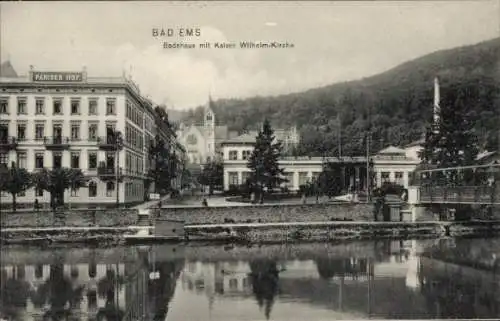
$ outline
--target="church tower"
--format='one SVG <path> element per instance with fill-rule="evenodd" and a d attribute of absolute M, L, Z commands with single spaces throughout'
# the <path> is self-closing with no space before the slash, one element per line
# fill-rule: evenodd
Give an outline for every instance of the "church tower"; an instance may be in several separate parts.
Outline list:
<path fill-rule="evenodd" d="M 210 93 L 209 98 L 208 104 L 204 112 L 204 127 L 205 139 L 206 145 L 205 143 L 206 153 L 206 161 L 208 162 L 214 159 L 215 155 L 215 114 L 213 110 L 213 103 Z"/>

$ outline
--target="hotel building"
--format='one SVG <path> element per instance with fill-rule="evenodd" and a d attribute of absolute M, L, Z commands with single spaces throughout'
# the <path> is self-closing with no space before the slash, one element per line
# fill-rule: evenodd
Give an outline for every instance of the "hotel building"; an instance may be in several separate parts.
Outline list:
<path fill-rule="evenodd" d="M 59 167 L 78 168 L 90 179 L 87 187 L 74 191 L 65 190 L 65 203 L 97 204 L 110 203 L 140 203 L 150 191 L 145 190 L 145 183 L 148 178 L 148 172 L 152 165 L 149 155 L 149 147 L 156 135 L 161 135 L 178 157 L 178 169 L 180 173 L 185 154 L 184 149 L 176 140 L 175 132 L 166 124 L 158 121 L 158 116 L 151 101 L 142 96 L 136 84 L 124 75 L 120 77 L 88 77 L 85 69 L 79 72 L 49 72 L 35 71 L 32 66 L 27 76 L 18 76 L 8 62 L 2 65 L 3 72 L 0 78 L 0 164 L 9 164 L 15 161 L 18 166 L 32 172 L 45 168 L 55 168 Z M 51 197 L 47 192 L 31 189 L 18 196 L 19 203 L 32 203 L 36 198 L 41 203 L 48 203 Z M 180 188 L 180 174 L 173 182 L 174 188 Z M 1 200 L 9 203 L 11 195 L 4 193 Z M 116 133 L 121 133 L 121 139 L 117 140 Z M 154 184 L 150 184 L 149 190 L 154 191 Z"/>

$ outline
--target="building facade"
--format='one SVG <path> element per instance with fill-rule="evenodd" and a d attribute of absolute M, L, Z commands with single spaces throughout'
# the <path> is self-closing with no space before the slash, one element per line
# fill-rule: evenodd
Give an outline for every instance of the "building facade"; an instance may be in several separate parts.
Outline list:
<path fill-rule="evenodd" d="M 193 165 L 199 164 L 202 165 L 213 160 L 221 160 L 223 157 L 222 144 L 227 144 L 233 140 L 238 143 L 241 142 L 241 137 L 253 137 L 254 142 L 258 132 L 256 131 L 247 131 L 239 136 L 238 132 L 233 131 L 229 131 L 227 125 L 217 125 L 216 118 L 213 108 L 214 104 L 210 98 L 208 103 L 204 109 L 203 123 L 196 125 L 186 125 L 181 123 L 179 131 L 177 133 L 179 140 L 186 149 L 188 162 Z M 275 129 L 274 134 L 276 140 L 281 142 L 285 154 L 291 153 L 293 148 L 297 146 L 300 140 L 300 134 L 294 125 L 291 129 Z"/>
<path fill-rule="evenodd" d="M 184 159 L 184 150 L 175 143 L 175 133 L 157 125 L 157 115 L 153 108 L 152 102 L 141 95 L 138 86 L 124 75 L 120 77 L 88 77 L 86 70 L 75 72 L 49 72 L 35 71 L 32 67 L 27 76 L 7 77 L 0 77 L 0 164 L 16 162 L 18 166 L 32 172 L 45 168 L 50 169 L 59 167 L 78 168 L 89 178 L 88 186 L 75 191 L 65 191 L 65 203 L 138 203 L 143 201 L 148 192 L 145 188 L 151 166 L 149 151 L 150 142 L 159 134 L 168 136 L 176 147 L 180 159 Z M 32 189 L 18 196 L 19 203 L 32 203 L 36 198 L 41 203 L 48 203 L 51 197 L 47 192 Z M 3 193 L 2 199 L 9 201 L 10 195 Z M 120 132 L 121 139 L 115 139 Z"/>
<path fill-rule="evenodd" d="M 229 138 L 228 127 L 217 125 L 215 114 L 212 107 L 213 103 L 210 98 L 208 103 L 204 109 L 203 122 L 200 124 L 196 124 L 188 125 L 181 123 L 177 134 L 179 138 L 179 142 L 184 146 L 188 163 L 192 165 L 202 165 L 214 160 L 219 159 L 220 153 L 221 142 Z"/>
<path fill-rule="evenodd" d="M 357 190 L 366 190 L 367 176 L 367 157 L 309 157 L 305 157 L 282 157 L 279 161 L 280 167 L 284 169 L 285 177 L 288 181 L 282 185 L 292 191 L 298 191 L 300 186 L 312 181 L 319 176 L 325 163 L 338 163 L 349 164 L 353 171 L 344 171 L 343 186 L 353 188 Z M 393 182 L 402 185 L 407 188 L 409 184 L 409 175 L 421 161 L 407 156 L 405 150 L 391 146 L 370 157 L 373 163 L 373 174 L 375 181 L 375 186 L 379 187 L 385 182 Z M 255 136 L 245 134 L 222 143 L 222 152 L 224 164 L 224 190 L 228 191 L 231 186 L 237 186 L 245 183 L 250 174 L 247 163 L 255 145 Z"/>

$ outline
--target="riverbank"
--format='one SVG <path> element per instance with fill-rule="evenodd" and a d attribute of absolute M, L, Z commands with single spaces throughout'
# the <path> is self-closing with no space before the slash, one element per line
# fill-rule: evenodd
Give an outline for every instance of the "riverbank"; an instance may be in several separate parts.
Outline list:
<path fill-rule="evenodd" d="M 395 239 L 431 238 L 465 236 L 487 236 L 500 235 L 500 221 L 472 221 L 470 222 L 288 222 L 266 223 L 222 224 L 211 224 L 185 225 L 183 234 L 170 238 L 170 242 L 210 242 L 258 244 L 271 243 L 298 242 L 331 242 L 340 240 Z M 30 243 L 40 245 L 46 245 L 54 243 L 80 243 L 109 242 L 115 244 L 121 244 L 131 240 L 130 236 L 137 235 L 133 239 L 134 243 L 146 243 L 163 241 L 148 235 L 155 229 L 151 226 L 130 226 L 126 227 L 57 227 L 35 228 L 5 228 L 0 231 L 1 239 L 4 244 L 23 244 Z"/>

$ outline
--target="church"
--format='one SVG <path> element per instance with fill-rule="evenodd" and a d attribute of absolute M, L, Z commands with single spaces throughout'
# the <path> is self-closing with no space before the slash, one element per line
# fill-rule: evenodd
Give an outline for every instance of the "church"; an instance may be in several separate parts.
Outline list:
<path fill-rule="evenodd" d="M 183 123 L 180 124 L 177 136 L 181 144 L 185 147 L 186 151 L 187 159 L 190 164 L 204 164 L 217 159 L 219 152 L 221 142 L 225 140 L 229 137 L 228 126 L 220 126 L 216 124 L 215 114 L 213 110 L 213 103 L 210 98 L 208 103 L 204 109 L 203 122 L 200 124 L 187 125 Z"/>
<path fill-rule="evenodd" d="M 200 124 L 193 124 L 189 125 L 181 123 L 177 132 L 178 141 L 185 147 L 188 163 L 192 165 L 202 165 L 214 160 L 222 160 L 222 144 L 242 136 L 250 136 L 257 137 L 258 131 L 252 131 L 244 133 L 239 133 L 235 131 L 230 131 L 227 125 L 217 125 L 216 116 L 213 109 L 213 101 L 209 96 L 209 101 L 204 108 L 203 122 Z M 290 150 L 299 143 L 300 136 L 295 126 L 290 129 L 274 129 L 276 139 L 282 142 L 285 153 Z"/>

